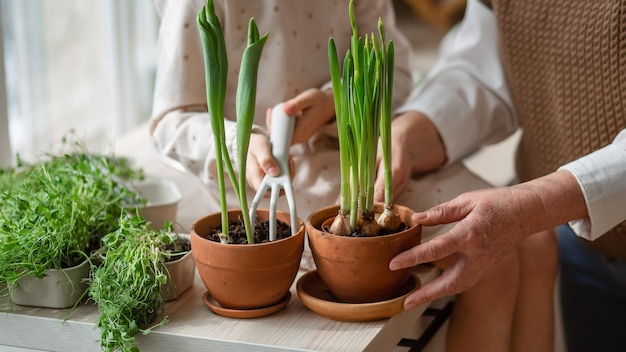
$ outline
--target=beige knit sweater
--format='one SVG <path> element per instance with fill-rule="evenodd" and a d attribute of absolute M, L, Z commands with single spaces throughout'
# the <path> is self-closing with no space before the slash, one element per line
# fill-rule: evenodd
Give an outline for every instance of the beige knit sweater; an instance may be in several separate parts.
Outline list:
<path fill-rule="evenodd" d="M 491 0 L 491 6 L 497 19 L 502 60 L 523 132 L 517 155 L 516 170 L 521 182 L 548 174 L 561 165 L 590 153 L 608 144 L 626 125 L 626 0 L 582 1 L 554 0 Z M 592 247 L 611 257 L 626 259 L 626 221 L 593 242 L 586 241 Z"/>

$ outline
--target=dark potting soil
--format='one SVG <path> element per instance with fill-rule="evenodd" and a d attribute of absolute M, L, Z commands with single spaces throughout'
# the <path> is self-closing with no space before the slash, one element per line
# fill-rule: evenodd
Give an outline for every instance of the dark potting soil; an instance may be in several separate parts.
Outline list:
<path fill-rule="evenodd" d="M 381 230 L 379 234 L 376 236 L 384 236 L 393 234 L 398 233 L 403 231 L 407 228 L 405 223 L 401 223 L 400 227 L 397 230 L 393 231 L 389 231 Z M 347 237 L 369 237 L 362 233 L 360 228 L 358 228 L 353 232 Z M 331 232 L 329 231 L 330 227 L 329 226 L 325 226 L 322 230 L 326 232 Z"/>
<path fill-rule="evenodd" d="M 166 245 L 165 250 L 171 253 L 186 253 L 191 251 L 191 244 L 188 240 L 181 238 L 177 238 L 175 242 Z M 165 256 L 165 262 L 175 261 L 179 259 L 184 255 L 173 255 L 171 256 Z"/>
<path fill-rule="evenodd" d="M 242 219 L 237 220 L 229 223 L 229 235 L 231 244 L 248 244 L 244 223 Z M 255 223 L 254 240 L 254 244 L 269 242 L 269 221 L 261 221 L 257 220 Z M 291 236 L 291 227 L 285 223 L 277 219 L 276 224 L 276 240 L 287 238 Z M 222 231 L 222 227 L 218 226 L 212 230 L 212 232 L 207 236 L 202 236 L 212 241 L 220 242 L 219 235 Z"/>
<path fill-rule="evenodd" d="M 73 252 L 69 257 L 62 260 L 61 263 L 61 269 L 65 269 L 73 267 L 81 263 L 86 260 L 85 254 L 90 255 L 96 251 L 101 247 L 101 236 L 96 234 L 91 234 L 88 238 L 88 245 L 84 252 L 86 254 L 76 252 L 76 253 Z"/>

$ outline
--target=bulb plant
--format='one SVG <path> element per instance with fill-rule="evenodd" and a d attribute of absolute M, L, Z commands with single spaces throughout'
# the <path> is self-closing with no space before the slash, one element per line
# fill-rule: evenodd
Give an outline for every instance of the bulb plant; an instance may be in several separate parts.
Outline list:
<path fill-rule="evenodd" d="M 268 37 L 267 33 L 261 37 L 253 18 L 250 19 L 248 29 L 248 42 L 243 54 L 239 73 L 236 97 L 237 130 L 236 141 L 238 155 L 238 173 L 234 169 L 226 145 L 224 123 L 224 105 L 227 85 L 228 61 L 224 37 L 221 25 L 215 13 L 213 0 L 208 0 L 199 13 L 197 20 L 203 47 L 205 67 L 207 102 L 215 145 L 217 168 L 217 175 L 220 198 L 222 229 L 219 240 L 223 243 L 229 243 L 230 239 L 228 231 L 229 226 L 226 196 L 225 171 L 228 175 L 240 206 L 248 243 L 254 243 L 254 230 L 249 216 L 245 177 L 247 156 L 254 117 L 258 67 L 264 45 Z"/>
<path fill-rule="evenodd" d="M 354 7 L 354 0 L 350 0 L 349 13 L 352 30 L 351 45 L 344 56 L 342 69 L 340 69 L 338 56 L 333 37 L 329 39 L 328 45 L 329 61 L 339 139 L 341 185 L 340 209 L 329 230 L 333 234 L 347 236 L 357 233 L 366 236 L 375 236 L 383 232 L 389 233 L 397 230 L 400 225 L 400 218 L 393 208 L 390 158 L 391 154 L 391 102 L 393 83 L 394 57 L 393 40 L 386 42 L 382 19 L 378 21 L 378 38 L 373 34 L 362 37 L 358 35 Z M 374 185 L 376 174 L 376 155 L 380 138 L 382 144 L 383 162 L 385 181 L 385 201 L 383 213 L 376 220 L 374 209 Z"/>
<path fill-rule="evenodd" d="M 166 324 L 168 320 L 165 316 L 159 321 L 150 326 L 164 309 L 163 286 L 167 281 L 165 262 L 177 259 L 186 254 L 177 244 L 177 238 L 171 235 L 171 225 L 167 224 L 165 230 L 153 230 L 142 217 L 125 215 L 120 217 L 118 229 L 102 238 L 103 246 L 99 251 L 102 262 L 99 266 L 92 266 L 92 273 L 88 290 L 89 296 L 97 304 L 100 315 L 96 326 L 101 330 L 100 345 L 104 351 L 139 351 L 135 344 L 135 336 L 139 333 L 147 334 L 154 328 Z"/>

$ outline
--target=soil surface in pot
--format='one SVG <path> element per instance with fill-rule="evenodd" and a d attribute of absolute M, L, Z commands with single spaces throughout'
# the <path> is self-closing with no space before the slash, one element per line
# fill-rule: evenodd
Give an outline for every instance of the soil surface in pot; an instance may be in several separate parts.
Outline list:
<path fill-rule="evenodd" d="M 228 229 L 231 244 L 248 244 L 244 223 L 242 219 L 238 219 L 240 220 L 229 222 L 229 231 Z M 269 220 L 261 221 L 257 220 L 255 223 L 254 240 L 254 244 L 269 242 Z M 276 240 L 284 239 L 291 236 L 291 227 L 285 223 L 279 220 L 276 220 Z M 214 228 L 209 235 L 204 238 L 216 242 L 220 242 L 219 235 L 222 231 L 222 227 L 220 226 Z"/>
<path fill-rule="evenodd" d="M 62 259 L 61 264 L 61 269 L 66 269 L 77 266 L 82 263 L 85 259 L 85 254 L 78 252 L 71 254 L 68 258 Z M 88 255 L 97 251 L 101 246 L 101 236 L 96 234 L 91 234 L 88 238 L 87 248 L 83 251 Z"/>
<path fill-rule="evenodd" d="M 175 243 L 167 244 L 165 248 L 167 252 L 174 253 L 186 253 L 191 251 L 191 243 L 189 240 L 181 238 L 177 238 Z M 174 261 L 180 259 L 183 255 L 173 255 L 171 256 L 165 256 L 165 262 Z"/>

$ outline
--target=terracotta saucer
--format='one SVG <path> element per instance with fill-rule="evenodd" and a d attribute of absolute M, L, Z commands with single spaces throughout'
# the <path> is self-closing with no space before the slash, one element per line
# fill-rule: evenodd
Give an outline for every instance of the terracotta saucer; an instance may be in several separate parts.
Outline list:
<path fill-rule="evenodd" d="M 403 304 L 406 297 L 421 286 L 419 278 L 413 273 L 397 297 L 388 300 L 370 303 L 346 303 L 338 301 L 332 294 L 317 272 L 317 270 L 313 270 L 300 278 L 297 283 L 297 292 L 300 299 L 306 307 L 321 316 L 334 320 L 350 322 L 361 322 L 372 321 L 389 318 L 404 311 Z"/>
<path fill-rule="evenodd" d="M 288 291 L 286 296 L 276 304 L 271 306 L 255 309 L 232 309 L 223 307 L 206 291 L 202 297 L 203 303 L 214 313 L 226 317 L 244 319 L 257 318 L 267 316 L 277 312 L 286 307 L 291 297 L 291 292 Z"/>

